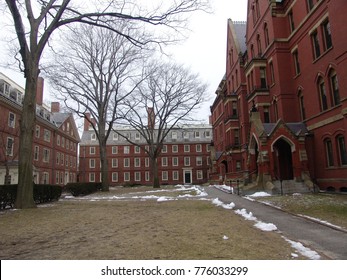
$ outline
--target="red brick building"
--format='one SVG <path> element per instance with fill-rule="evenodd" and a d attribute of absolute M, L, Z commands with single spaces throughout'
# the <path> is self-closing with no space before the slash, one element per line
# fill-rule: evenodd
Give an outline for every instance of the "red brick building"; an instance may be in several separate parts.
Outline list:
<path fill-rule="evenodd" d="M 278 193 L 281 185 L 286 191 L 311 190 L 317 185 L 322 190 L 347 191 L 347 153 L 346 149 L 347 123 L 347 34 L 344 30 L 344 17 L 347 11 L 347 3 L 343 0 L 248 0 L 247 23 L 228 21 L 226 68 L 226 75 L 216 92 L 217 96 L 211 108 L 214 133 L 214 145 L 211 158 L 214 163 L 211 173 L 211 180 L 237 180 L 244 185 L 244 189 L 264 189 Z"/>
<path fill-rule="evenodd" d="M 158 162 L 160 184 L 165 185 L 188 184 L 202 184 L 207 182 L 209 177 L 208 171 L 209 167 L 210 146 L 212 138 L 212 131 L 210 125 L 188 125 L 183 128 L 178 128 L 171 131 L 165 140 Z M 130 137 L 131 141 L 138 142 L 139 146 L 132 145 L 124 138 L 120 136 L 115 132 L 112 132 L 107 142 L 107 152 L 109 169 L 108 173 L 110 185 L 124 185 L 129 184 L 148 185 L 152 185 L 152 177 L 149 158 L 142 147 L 146 145 L 139 133 L 132 129 L 119 127 L 114 130 Z M 79 157 L 80 167 L 80 173 L 79 177 L 82 182 L 101 182 L 99 147 L 97 139 L 94 131 L 85 120 L 84 131 L 81 140 Z"/>
<path fill-rule="evenodd" d="M 60 112 L 60 105 L 56 102 L 52 102 L 50 111 L 43 103 L 43 92 L 44 82 L 42 78 L 39 79 L 36 103 L 36 124 L 34 133 L 33 156 L 33 181 L 36 183 L 45 183 L 61 185 L 77 180 L 77 146 L 80 140 L 74 119 L 70 113 L 64 113 Z M 0 73 L 0 179 L 0 184 L 9 183 L 13 184 L 18 182 L 18 163 L 19 137 L 20 131 L 19 124 L 21 116 L 24 89 L 17 84 L 4 74 Z"/>

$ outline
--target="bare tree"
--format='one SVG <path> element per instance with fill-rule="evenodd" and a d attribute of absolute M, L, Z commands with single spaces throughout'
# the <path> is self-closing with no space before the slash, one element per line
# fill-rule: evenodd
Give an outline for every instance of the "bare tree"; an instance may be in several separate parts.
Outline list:
<path fill-rule="evenodd" d="M 162 149 L 164 140 L 172 129 L 176 128 L 185 123 L 195 121 L 193 115 L 200 106 L 205 101 L 207 85 L 201 82 L 197 74 L 193 74 L 187 69 L 180 65 L 169 63 L 164 63 L 154 62 L 145 68 L 146 76 L 143 82 L 137 88 L 136 93 L 132 99 L 127 100 L 126 106 L 122 107 L 122 115 L 120 119 L 122 124 L 130 125 L 134 129 L 142 136 L 146 143 L 146 148 L 134 141 L 121 131 L 115 131 L 129 142 L 144 149 L 150 159 L 153 183 L 153 188 L 160 188 L 157 161 Z"/>
<path fill-rule="evenodd" d="M 88 121 L 92 127 L 98 140 L 101 165 L 102 188 L 104 192 L 109 190 L 108 177 L 108 163 L 106 149 L 106 144 L 117 116 L 117 109 L 119 104 L 133 92 L 137 85 L 132 82 L 138 77 L 141 77 L 141 64 L 147 54 L 147 50 L 142 50 L 138 48 L 123 36 L 108 30 L 97 28 L 93 26 L 82 26 L 82 27 L 69 33 L 69 35 L 64 37 L 64 46 L 56 55 L 54 61 L 47 71 L 50 80 L 53 86 L 57 91 L 56 97 L 64 101 L 67 108 Z M 125 27 L 119 27 L 118 30 L 123 30 Z M 136 80 L 140 83 L 141 79 Z"/>
<path fill-rule="evenodd" d="M 161 43 L 161 38 L 143 37 L 138 38 L 132 34 L 131 30 L 122 32 L 118 30 L 114 23 L 118 21 L 139 22 L 147 25 L 177 28 L 186 22 L 182 16 L 189 12 L 207 8 L 207 0 L 179 0 L 162 2 L 158 7 L 148 12 L 142 9 L 131 1 L 120 0 L 98 1 L 94 2 L 95 6 L 91 6 L 91 1 L 84 1 L 62 0 L 39 0 L 35 1 L 27 0 L 5 0 L 13 23 L 18 41 L 21 60 L 21 68 L 26 79 L 25 92 L 20 129 L 19 172 L 19 181 L 15 208 L 30 208 L 35 207 L 33 196 L 33 176 L 32 157 L 33 133 L 35 124 L 36 110 L 35 102 L 38 76 L 40 72 L 40 62 L 43 52 L 56 29 L 75 23 L 80 23 L 92 25 L 111 30 L 125 37 L 134 44 L 140 46 L 152 42 Z"/>

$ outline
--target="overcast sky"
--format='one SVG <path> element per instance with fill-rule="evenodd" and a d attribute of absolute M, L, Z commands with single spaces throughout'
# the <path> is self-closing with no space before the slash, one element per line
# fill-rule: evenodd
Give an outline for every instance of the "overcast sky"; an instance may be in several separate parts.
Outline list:
<path fill-rule="evenodd" d="M 191 68 L 193 72 L 199 73 L 203 81 L 209 84 L 209 89 L 208 93 L 210 101 L 204 105 L 203 109 L 199 115 L 199 118 L 203 118 L 207 123 L 210 112 L 209 108 L 213 101 L 215 96 L 215 91 L 225 72 L 227 28 L 227 21 L 229 17 L 234 21 L 242 21 L 246 20 L 247 0 L 211 0 L 211 4 L 214 11 L 211 15 L 200 12 L 191 16 L 189 28 L 192 29 L 187 40 L 181 44 L 169 48 L 168 52 L 172 54 L 178 62 L 183 63 Z M 24 81 L 22 75 L 6 69 L 0 66 L 0 71 L 9 76 L 19 84 L 24 87 Z M 6 61 L 6 57 L 1 47 L 0 52 L 0 58 L 1 66 Z"/>

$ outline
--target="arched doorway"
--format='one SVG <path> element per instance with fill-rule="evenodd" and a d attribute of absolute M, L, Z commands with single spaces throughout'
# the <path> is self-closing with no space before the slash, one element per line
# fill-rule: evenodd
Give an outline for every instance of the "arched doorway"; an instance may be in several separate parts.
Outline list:
<path fill-rule="evenodd" d="M 286 141 L 282 138 L 278 139 L 273 146 L 274 156 L 275 170 L 275 174 L 278 180 L 291 180 L 294 178 L 293 175 L 293 169 L 292 152 L 291 145 Z"/>

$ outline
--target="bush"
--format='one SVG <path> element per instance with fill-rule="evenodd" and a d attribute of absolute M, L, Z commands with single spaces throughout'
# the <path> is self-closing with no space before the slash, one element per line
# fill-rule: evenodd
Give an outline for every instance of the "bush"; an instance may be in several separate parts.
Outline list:
<path fill-rule="evenodd" d="M 66 190 L 70 192 L 73 196 L 82 196 L 90 194 L 98 191 L 102 189 L 102 185 L 101 182 L 95 183 L 77 182 L 79 183 L 68 183 L 65 187 Z"/>
<path fill-rule="evenodd" d="M 42 184 L 34 184 L 33 194 L 33 198 L 36 204 L 44 203 L 56 200 L 60 198 L 62 192 L 62 188 L 56 185 Z M 10 185 L 0 185 L 0 208 L 3 209 L 9 207 L 13 209 L 17 193 L 18 184 L 14 184 Z"/>

